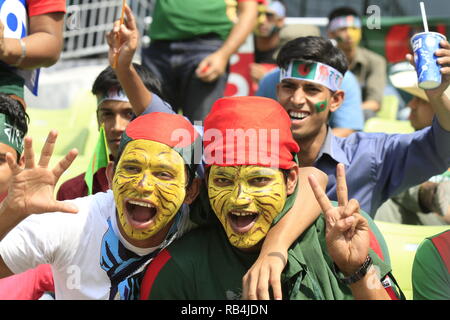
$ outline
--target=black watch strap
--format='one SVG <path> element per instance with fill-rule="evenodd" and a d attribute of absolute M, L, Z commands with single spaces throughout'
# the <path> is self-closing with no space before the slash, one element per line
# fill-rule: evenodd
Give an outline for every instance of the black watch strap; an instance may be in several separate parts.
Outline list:
<path fill-rule="evenodd" d="M 352 275 L 348 277 L 339 277 L 339 280 L 343 283 L 347 285 L 351 285 L 360 280 L 366 275 L 368 270 L 373 263 L 372 259 L 369 254 L 364 261 L 364 262 L 358 270 Z M 336 265 L 335 266 L 336 270 L 339 270 Z"/>

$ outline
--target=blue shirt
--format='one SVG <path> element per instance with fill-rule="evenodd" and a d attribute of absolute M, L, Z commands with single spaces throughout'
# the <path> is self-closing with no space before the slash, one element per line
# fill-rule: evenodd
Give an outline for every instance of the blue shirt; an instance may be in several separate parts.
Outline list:
<path fill-rule="evenodd" d="M 432 126 L 410 134 L 392 134 L 359 132 L 352 134 L 346 138 L 335 137 L 329 129 L 324 143 L 314 165 L 327 174 L 329 179 L 326 192 L 330 200 L 337 200 L 336 189 L 336 165 L 340 162 L 345 165 L 349 199 L 354 198 L 358 200 L 362 209 L 374 217 L 376 211 L 382 203 L 392 196 L 421 183 L 433 176 L 446 171 L 450 163 L 450 132 L 443 130 L 435 117 Z"/>
<path fill-rule="evenodd" d="M 342 84 L 342 89 L 345 93 L 344 101 L 340 107 L 335 112 L 331 113 L 329 124 L 332 128 L 346 128 L 358 131 L 363 130 L 364 126 L 364 119 L 363 112 L 361 108 L 362 103 L 361 90 L 357 78 L 349 70 L 345 74 Z M 277 101 L 276 92 L 276 86 L 279 82 L 280 72 L 280 68 L 276 68 L 264 76 L 259 83 L 259 87 L 255 95 L 271 98 Z"/>

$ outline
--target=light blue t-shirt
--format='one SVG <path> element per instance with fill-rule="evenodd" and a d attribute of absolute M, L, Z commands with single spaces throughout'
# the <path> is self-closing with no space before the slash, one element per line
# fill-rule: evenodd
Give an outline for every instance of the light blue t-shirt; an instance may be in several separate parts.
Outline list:
<path fill-rule="evenodd" d="M 345 97 L 341 106 L 336 111 L 332 113 L 329 122 L 330 128 L 345 128 L 352 129 L 356 131 L 361 131 L 364 127 L 364 119 L 363 112 L 361 108 L 362 101 L 360 85 L 354 74 L 348 71 L 345 74 L 342 84 L 342 89 L 345 93 Z M 280 74 L 280 68 L 276 68 L 264 76 L 259 83 L 259 88 L 255 95 L 271 98 L 277 101 L 276 92 L 276 86 L 279 82 Z"/>

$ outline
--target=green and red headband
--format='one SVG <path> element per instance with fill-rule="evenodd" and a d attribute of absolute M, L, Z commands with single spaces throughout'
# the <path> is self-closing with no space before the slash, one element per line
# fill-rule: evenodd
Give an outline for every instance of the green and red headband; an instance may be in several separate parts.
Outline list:
<path fill-rule="evenodd" d="M 322 85 L 326 87 L 332 91 L 340 90 L 343 80 L 343 76 L 341 72 L 330 66 L 319 62 L 315 62 L 300 60 L 292 60 L 289 64 L 287 68 L 282 68 L 280 71 L 280 82 L 284 79 L 294 79 L 303 80 L 315 83 Z"/>
<path fill-rule="evenodd" d="M 290 128 L 291 121 L 287 113 L 279 103 L 272 99 L 252 96 L 253 97 L 230 97 L 217 100 L 204 121 L 204 134 L 203 138 L 204 152 L 204 158 L 206 165 L 232 166 L 239 165 L 254 165 L 287 169 L 292 168 L 296 163 L 293 157 L 295 153 L 299 152 L 299 147 L 293 138 Z"/>

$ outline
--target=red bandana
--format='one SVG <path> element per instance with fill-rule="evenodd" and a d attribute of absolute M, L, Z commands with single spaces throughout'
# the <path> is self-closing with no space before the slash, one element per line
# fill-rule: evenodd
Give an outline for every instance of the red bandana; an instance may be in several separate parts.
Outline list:
<path fill-rule="evenodd" d="M 214 104 L 204 123 L 204 158 L 207 165 L 231 166 L 238 165 L 255 165 L 267 167 L 275 167 L 283 169 L 289 169 L 295 165 L 293 154 L 299 152 L 299 147 L 293 138 L 290 130 L 291 121 L 287 113 L 279 103 L 271 98 L 253 97 L 232 97 L 219 99 Z"/>

